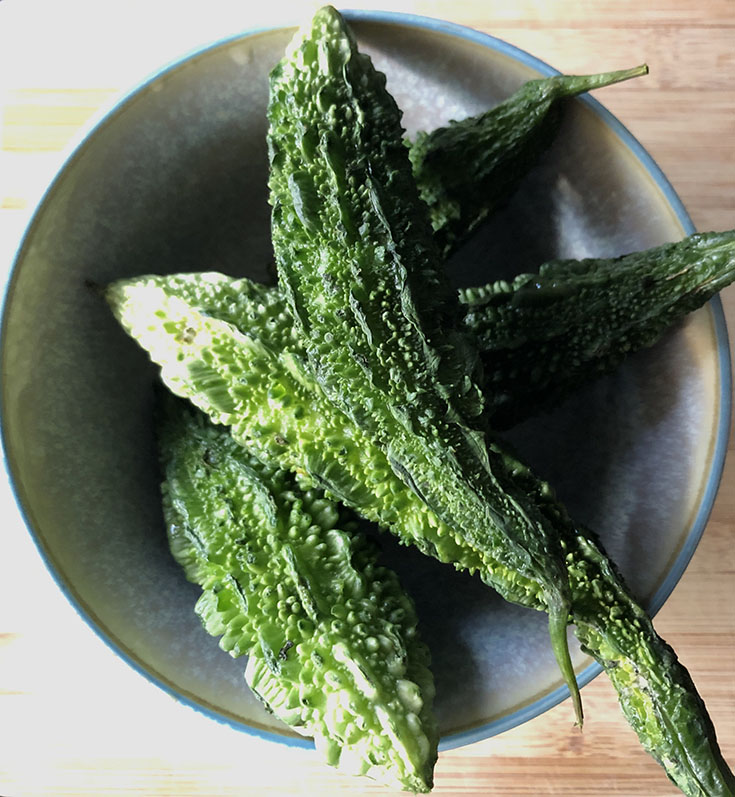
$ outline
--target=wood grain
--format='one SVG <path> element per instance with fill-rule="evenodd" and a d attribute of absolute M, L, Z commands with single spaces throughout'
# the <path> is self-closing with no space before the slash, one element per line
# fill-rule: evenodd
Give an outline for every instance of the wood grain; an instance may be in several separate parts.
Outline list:
<path fill-rule="evenodd" d="M 146 683 L 89 633 L 52 583 L 30 543 L 4 484 L 4 548 L 0 568 L 0 796 L 83 795 L 390 795 L 391 791 L 326 770 L 310 751 L 294 750 L 251 739 L 201 717 Z M 651 77 L 599 93 L 601 101 L 630 128 L 667 174 L 699 229 L 735 228 L 735 4 L 730 0 L 579 1 L 498 0 L 494 2 L 427 0 L 420 2 L 391 2 L 391 9 L 447 19 L 488 32 L 529 51 L 563 71 L 585 72 L 649 62 Z M 656 763 L 645 754 L 619 713 L 613 689 L 600 677 L 583 690 L 588 721 L 582 734 L 572 728 L 565 704 L 501 736 L 441 755 L 436 771 L 438 795 L 624 795 L 630 797 L 677 794 Z M 59 153 L 96 110 L 123 87 L 91 66 L 73 84 L 59 87 L 54 62 L 43 64 L 44 52 L 32 52 L 39 28 L 31 20 L 6 14 L 1 36 L 16 38 L 16 70 L 1 68 L 0 99 L 0 234 L 8 254 L 28 212 L 50 178 Z M 721 488 L 704 536 L 691 564 L 655 622 L 691 672 L 712 714 L 726 758 L 735 763 L 735 459 L 732 438 Z M 101 26 L 101 11 L 90 2 L 65 3 L 66 16 L 41 2 L 25 2 L 52 15 L 59 33 L 92 52 L 101 68 L 106 46 L 96 38 L 115 31 L 97 29 L 87 38 L 71 34 L 86 20 Z M 204 19 L 194 4 L 164 2 L 150 7 L 135 3 L 115 15 L 141 13 L 139 42 L 167 36 L 167 14 L 183 26 Z M 276 1 L 247 13 L 242 25 L 290 22 L 303 3 Z M 722 292 L 729 329 L 735 329 L 735 287 Z M 381 8 L 389 4 L 365 0 L 342 7 Z M 211 17 L 224 13 L 225 4 L 211 4 Z"/>

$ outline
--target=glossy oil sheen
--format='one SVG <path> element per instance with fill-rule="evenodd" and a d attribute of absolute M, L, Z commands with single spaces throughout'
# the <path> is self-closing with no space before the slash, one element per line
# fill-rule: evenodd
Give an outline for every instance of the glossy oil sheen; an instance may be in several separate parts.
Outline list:
<path fill-rule="evenodd" d="M 101 124 L 72 157 L 39 208 L 19 254 L 6 302 L 3 349 L 3 422 L 9 469 L 32 532 L 63 588 L 97 629 L 142 671 L 179 696 L 240 727 L 282 739 L 293 738 L 243 687 L 243 661 L 232 660 L 212 643 L 192 611 L 198 589 L 187 583 L 168 553 L 162 521 L 151 416 L 154 369 L 119 328 L 91 285 L 142 274 L 214 269 L 264 280 L 271 271 L 265 138 L 268 71 L 279 59 L 293 31 L 277 30 L 225 42 L 172 67 L 132 95 Z M 523 455 L 554 484 L 577 518 L 596 529 L 637 595 L 657 604 L 669 593 L 702 527 L 725 452 L 719 447 L 724 333 L 711 309 L 702 309 L 650 350 L 637 355 L 615 374 L 580 392 L 554 413 L 529 421 L 510 435 Z M 458 283 L 480 282 L 532 268 L 553 257 L 611 256 L 681 238 L 685 221 L 630 148 L 587 103 L 571 104 L 556 144 L 491 225 L 452 260 Z M 387 555 L 416 601 L 424 637 L 432 649 L 439 718 L 446 747 L 491 734 L 531 717 L 561 697 L 544 615 L 508 605 L 476 580 L 399 546 L 383 534 Z M 536 75 L 532 65 L 486 37 L 447 34 L 441 25 L 375 18 L 353 23 L 361 46 L 384 72 L 410 131 L 481 111 Z M 575 664 L 583 671 L 590 660 L 576 652 Z"/>

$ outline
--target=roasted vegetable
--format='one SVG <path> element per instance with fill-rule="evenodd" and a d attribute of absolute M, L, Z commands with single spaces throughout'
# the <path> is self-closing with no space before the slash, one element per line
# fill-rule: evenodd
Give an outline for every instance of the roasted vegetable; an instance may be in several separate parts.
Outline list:
<path fill-rule="evenodd" d="M 584 76 L 561 75 L 529 81 L 502 103 L 480 115 L 448 124 L 429 133 L 419 133 L 411 145 L 410 156 L 416 181 L 422 198 L 428 205 L 438 244 L 445 257 L 510 197 L 522 179 L 552 142 L 560 125 L 562 101 L 588 91 L 647 74 L 648 67 L 644 65 L 628 70 Z"/>
<path fill-rule="evenodd" d="M 434 692 L 427 647 L 418 639 L 415 610 L 392 571 L 377 565 L 377 550 L 358 529 L 348 513 L 315 489 L 302 490 L 292 474 L 263 465 L 234 441 L 226 429 L 214 426 L 200 413 L 172 396 L 164 404 L 160 429 L 160 449 L 165 478 L 162 488 L 167 531 L 172 552 L 190 580 L 203 587 L 195 608 L 208 632 L 221 637 L 220 646 L 233 656 L 248 655 L 245 680 L 275 715 L 303 735 L 311 736 L 328 763 L 350 773 L 370 776 L 399 789 L 422 793 L 430 790 L 438 736 L 431 706 Z"/>
<path fill-rule="evenodd" d="M 613 259 L 561 260 L 543 264 L 538 274 L 521 274 L 512 283 L 498 282 L 461 293 L 467 309 L 464 322 L 482 353 L 487 416 L 494 429 L 506 429 L 543 408 L 558 404 L 580 385 L 616 368 L 630 353 L 655 343 L 670 326 L 701 305 L 735 279 L 735 231 L 693 234 L 681 241 Z"/>
<path fill-rule="evenodd" d="M 325 6 L 289 46 L 286 56 L 271 72 L 268 135 L 273 248 L 280 281 L 306 349 L 310 369 L 326 396 L 384 452 L 394 473 L 468 545 L 492 556 L 513 576 L 493 571 L 486 577 L 501 594 L 512 599 L 518 576 L 538 585 L 548 609 L 550 637 L 559 666 L 575 700 L 578 723 L 582 720 L 581 704 L 567 646 L 566 623 L 569 611 L 569 590 L 561 550 L 554 529 L 515 486 L 501 454 L 488 450 L 476 419 L 482 408 L 481 393 L 473 381 L 477 353 L 456 328 L 460 305 L 444 274 L 424 205 L 419 200 L 403 140 L 399 109 L 385 88 L 385 78 L 359 50 L 339 13 Z"/>

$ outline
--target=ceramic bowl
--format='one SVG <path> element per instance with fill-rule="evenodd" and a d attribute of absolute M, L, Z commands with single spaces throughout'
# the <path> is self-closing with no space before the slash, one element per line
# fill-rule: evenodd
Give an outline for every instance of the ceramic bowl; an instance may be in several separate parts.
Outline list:
<path fill-rule="evenodd" d="M 2 418 L 9 473 L 28 527 L 60 587 L 95 631 L 146 677 L 212 717 L 274 740 L 309 745 L 267 714 L 243 684 L 244 663 L 222 653 L 193 614 L 198 589 L 186 581 L 168 553 L 160 509 L 151 409 L 156 370 L 116 324 L 104 303 L 90 286 L 145 273 L 208 270 L 266 280 L 271 272 L 265 132 L 268 72 L 281 56 L 294 31 L 277 28 L 223 40 L 167 67 L 120 100 L 87 134 L 55 178 L 32 219 L 16 259 L 5 302 L 2 344 Z M 549 478 L 576 517 L 597 531 L 634 591 L 655 612 L 678 581 L 697 543 L 712 505 L 724 459 L 729 403 L 728 345 L 720 303 L 715 300 L 613 374 L 580 392 L 553 412 L 514 429 L 511 439 L 542 476 Z M 621 124 L 592 99 L 570 102 L 557 141 L 506 208 L 449 265 L 458 282 L 478 282 L 532 268 L 553 257 L 611 256 L 680 238 L 693 229 L 684 209 L 657 166 Z M 393 544 L 389 535 L 382 535 L 387 554 L 416 600 L 424 636 L 432 650 L 443 748 L 456 746 L 503 731 L 548 709 L 566 696 L 548 646 L 546 616 L 507 604 L 476 580 Z M 361 46 L 387 75 L 409 133 L 481 111 L 505 97 L 525 81 L 554 71 L 531 56 L 490 37 L 449 24 L 404 15 L 348 13 Z M 574 646 L 574 660 L 582 685 L 599 672 L 598 668 Z"/>

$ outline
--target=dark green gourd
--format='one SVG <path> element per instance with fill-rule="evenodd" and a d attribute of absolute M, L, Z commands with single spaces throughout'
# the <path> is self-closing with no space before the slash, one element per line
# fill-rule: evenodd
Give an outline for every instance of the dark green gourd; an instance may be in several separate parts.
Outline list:
<path fill-rule="evenodd" d="M 562 75 L 528 81 L 509 98 L 484 113 L 417 136 L 411 145 L 410 156 L 421 197 L 428 205 L 439 248 L 446 257 L 464 241 L 467 236 L 509 199 L 525 175 L 553 141 L 560 125 L 562 101 L 588 91 L 647 74 L 648 67 L 643 65 L 628 70 L 584 76 Z"/>
<path fill-rule="evenodd" d="M 209 633 L 221 637 L 219 645 L 233 656 L 248 655 L 245 680 L 275 715 L 300 733 L 313 737 L 326 762 L 352 774 L 367 775 L 398 789 L 420 792 L 430 791 L 438 737 L 431 706 L 434 692 L 427 647 L 418 638 L 416 612 L 393 572 L 377 564 L 377 548 L 357 531 L 352 514 L 325 498 L 321 490 L 303 489 L 292 474 L 262 464 L 234 441 L 226 428 L 215 426 L 196 410 L 170 395 L 162 406 L 159 441 L 165 480 L 162 486 L 165 516 L 171 551 L 189 579 L 203 587 L 196 609 Z"/>
<path fill-rule="evenodd" d="M 612 259 L 562 260 L 545 263 L 537 274 L 522 274 L 511 282 L 498 282 L 462 292 L 466 312 L 464 322 L 482 355 L 487 416 L 494 429 L 506 429 L 544 408 L 555 406 L 584 383 L 615 369 L 629 354 L 654 344 L 669 328 L 735 280 L 735 231 L 694 234 L 683 240 Z"/>
<path fill-rule="evenodd" d="M 280 280 L 306 348 L 310 368 L 327 397 L 385 453 L 394 473 L 460 537 L 499 561 L 505 568 L 539 584 L 549 611 L 550 636 L 557 660 L 575 699 L 576 716 L 581 724 L 581 706 L 568 650 L 565 628 L 569 611 L 569 591 L 564 562 L 554 529 L 514 485 L 502 456 L 488 451 L 482 434 L 473 424 L 483 405 L 473 378 L 477 352 L 455 327 L 460 315 L 458 298 L 445 279 L 425 208 L 419 200 L 402 135 L 399 109 L 385 88 L 385 79 L 359 51 L 340 14 L 328 6 L 318 12 L 271 74 L 268 131 L 273 247 Z M 516 586 L 489 574 L 494 587 L 510 597 Z"/>
<path fill-rule="evenodd" d="M 612 561 L 606 556 L 595 534 L 574 522 L 548 489 L 529 470 L 518 467 L 515 477 L 557 529 L 565 551 L 573 600 L 575 632 L 582 646 L 605 670 L 617 692 L 622 711 L 644 747 L 664 768 L 669 779 L 688 797 L 734 797 L 735 777 L 722 756 L 713 724 L 689 674 L 672 649 L 656 632 L 649 617 L 630 593 Z"/>

